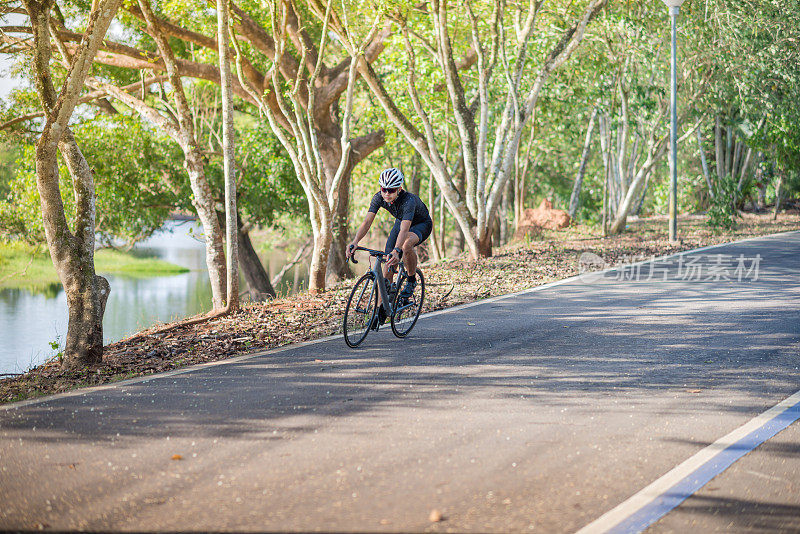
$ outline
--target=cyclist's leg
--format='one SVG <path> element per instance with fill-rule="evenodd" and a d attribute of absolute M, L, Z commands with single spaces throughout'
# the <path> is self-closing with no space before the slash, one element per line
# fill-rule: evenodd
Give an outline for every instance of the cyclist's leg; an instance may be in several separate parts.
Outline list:
<path fill-rule="evenodd" d="M 385 247 L 385 252 L 390 253 L 396 245 L 398 235 L 400 231 L 400 221 L 396 220 L 394 225 L 387 239 Z M 378 293 L 378 314 L 376 315 L 375 322 L 372 326 L 373 329 L 376 329 L 377 324 L 384 324 L 387 318 L 384 310 L 380 290 Z M 394 268 L 390 268 L 384 263 L 382 267 L 384 278 L 390 280 L 394 273 Z"/>
<path fill-rule="evenodd" d="M 403 251 L 403 260 L 406 271 L 410 277 L 415 276 L 418 260 L 415 247 L 425 241 L 429 236 L 432 230 L 432 224 L 426 223 L 419 223 L 411 227 L 405 241 L 401 247 Z"/>
<path fill-rule="evenodd" d="M 401 247 L 403 251 L 403 258 L 402 260 L 405 267 L 406 271 L 410 277 L 416 273 L 417 261 L 418 260 L 415 248 L 420 243 L 420 236 L 416 233 L 412 231 L 409 231 L 405 240 Z"/>
<path fill-rule="evenodd" d="M 390 232 L 385 246 L 385 251 L 387 254 L 392 252 L 396 245 L 397 239 L 400 231 L 400 227 L 401 221 L 397 218 Z M 384 277 L 391 280 L 391 277 L 394 273 L 394 267 L 390 271 L 385 263 L 383 267 L 384 271 Z"/>

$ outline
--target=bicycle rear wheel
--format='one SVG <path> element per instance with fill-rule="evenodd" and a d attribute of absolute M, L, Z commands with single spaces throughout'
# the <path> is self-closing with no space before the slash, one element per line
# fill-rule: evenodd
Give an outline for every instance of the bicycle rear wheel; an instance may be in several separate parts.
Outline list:
<path fill-rule="evenodd" d="M 407 277 L 403 277 L 398 283 L 398 291 L 394 303 L 394 312 L 391 317 L 391 325 L 393 333 L 400 338 L 407 336 L 413 328 L 416 323 L 421 311 L 423 305 L 425 293 L 425 286 L 424 277 L 421 271 L 417 268 L 416 273 L 417 284 L 410 298 L 404 298 L 401 294 L 405 284 Z"/>
<path fill-rule="evenodd" d="M 377 310 L 377 290 L 372 273 L 368 272 L 357 281 L 351 292 L 346 308 L 343 321 L 343 331 L 346 344 L 353 348 L 357 347 L 367 336 L 373 318 Z"/>

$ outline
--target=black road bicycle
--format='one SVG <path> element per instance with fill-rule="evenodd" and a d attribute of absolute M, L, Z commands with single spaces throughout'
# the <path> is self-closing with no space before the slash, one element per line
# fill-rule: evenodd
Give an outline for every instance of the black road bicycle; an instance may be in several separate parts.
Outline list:
<path fill-rule="evenodd" d="M 408 275 L 401 261 L 394 284 L 383 277 L 382 267 L 390 253 L 358 247 L 354 250 L 368 252 L 371 258 L 375 258 L 374 264 L 355 284 L 348 300 L 343 321 L 344 338 L 348 346 L 354 348 L 364 341 L 370 330 L 379 328 L 378 319 L 379 308 L 378 295 L 380 295 L 380 305 L 390 322 L 392 330 L 395 336 L 402 338 L 408 335 L 416 323 L 421 311 L 425 294 L 425 284 L 423 275 L 420 269 L 416 270 L 417 285 L 409 298 L 402 295 Z M 358 263 L 354 256 L 350 259 L 355 263 Z"/>

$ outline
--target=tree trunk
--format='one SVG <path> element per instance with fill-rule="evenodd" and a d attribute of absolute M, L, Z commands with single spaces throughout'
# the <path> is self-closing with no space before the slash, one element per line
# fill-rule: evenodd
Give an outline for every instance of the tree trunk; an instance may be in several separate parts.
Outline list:
<path fill-rule="evenodd" d="M 107 301 L 110 291 L 110 285 L 104 277 L 87 275 L 89 271 L 94 271 L 93 259 L 75 271 L 68 269 L 59 269 L 60 279 L 71 286 L 71 290 L 67 292 L 68 318 L 68 328 L 65 344 L 63 368 L 77 370 L 102 363 L 103 347 L 103 318 Z M 74 280 L 76 284 L 71 284 L 68 280 Z"/>
<path fill-rule="evenodd" d="M 775 203 L 775 207 L 774 211 L 773 220 L 777 220 L 778 213 L 780 210 L 781 202 L 781 198 L 780 194 L 783 180 L 783 171 L 779 169 L 777 173 L 775 188 L 775 197 L 776 195 Z"/>
<path fill-rule="evenodd" d="M 515 188 L 514 203 L 514 214 L 515 220 L 514 227 L 515 233 L 519 226 L 519 223 L 523 216 L 527 177 L 529 166 L 535 171 L 536 165 L 535 157 L 532 165 L 530 155 L 534 139 L 535 129 L 532 124 L 524 158 L 524 162 L 521 173 L 518 178 L 518 183 Z"/>
<path fill-rule="evenodd" d="M 229 17 L 227 0 L 217 0 L 217 32 L 219 51 L 219 60 L 222 96 L 223 152 L 225 187 L 226 237 L 227 247 L 227 310 L 236 310 L 239 306 L 238 239 L 237 207 L 234 152 L 233 101 L 230 45 L 229 36 Z"/>
<path fill-rule="evenodd" d="M 640 215 L 649 185 L 649 180 L 652 173 L 648 171 L 645 181 L 641 196 L 636 210 L 635 212 L 637 216 Z"/>
<path fill-rule="evenodd" d="M 456 225 L 457 233 L 457 247 L 458 253 L 465 250 L 466 246 L 466 240 L 464 232 L 462 228 L 458 225 Z M 461 195 L 466 196 L 466 181 L 465 174 L 463 169 L 463 165 L 461 165 L 457 181 L 458 190 L 463 194 Z M 442 225 L 443 230 L 445 225 Z M 478 246 L 479 251 L 481 246 Z M 442 241 L 444 242 L 444 238 Z"/>
<path fill-rule="evenodd" d="M 759 210 L 766 210 L 766 183 L 764 179 L 764 174 L 761 165 L 757 163 L 756 172 L 756 177 L 758 196 L 758 204 Z M 763 155 L 759 152 L 758 159 L 759 161 L 762 160 Z"/>
<path fill-rule="evenodd" d="M 330 285 L 340 280 L 351 278 L 353 275 L 348 262 L 345 256 L 345 250 L 350 241 L 348 237 L 348 215 L 340 206 L 335 215 L 333 231 L 333 237 L 329 253 L 326 279 Z"/>
<path fill-rule="evenodd" d="M 35 162 L 37 187 L 39 194 L 45 232 L 52 261 L 64 288 L 67 299 L 69 319 L 63 367 L 77 369 L 102 362 L 103 336 L 102 321 L 110 288 L 107 280 L 95 274 L 94 263 L 95 228 L 95 197 L 93 173 L 77 144 L 68 126 L 94 57 L 111 22 L 121 4 L 121 0 L 110 0 L 98 3 L 90 14 L 85 36 L 70 61 L 68 74 L 59 93 L 55 89 L 51 70 L 50 11 L 54 5 L 52 1 L 37 2 L 25 0 L 24 4 L 29 16 L 34 36 L 32 69 L 36 89 L 47 118 L 36 146 Z M 62 153 L 72 179 L 75 204 L 74 233 L 70 231 L 59 188 L 58 149 Z M 64 64 L 71 58 L 63 58 Z"/>
<path fill-rule="evenodd" d="M 174 53 L 151 7 L 150 0 L 139 0 L 139 6 L 147 24 L 148 30 L 154 39 L 165 66 L 172 87 L 175 118 L 171 115 L 165 116 L 132 95 L 108 84 L 103 84 L 104 88 L 118 99 L 136 110 L 145 118 L 154 123 L 178 143 L 184 154 L 184 167 L 188 174 L 193 195 L 192 203 L 204 230 L 206 246 L 206 261 L 212 292 L 212 304 L 215 311 L 225 307 L 227 289 L 226 285 L 227 269 L 221 227 L 216 214 L 216 200 L 206 177 L 203 156 L 197 141 L 192 113 L 188 103 Z"/>
<path fill-rule="evenodd" d="M 326 275 L 328 256 L 333 238 L 332 232 L 327 224 L 321 224 L 318 232 L 314 239 L 314 248 L 312 252 L 312 258 L 309 270 L 309 291 L 314 292 L 319 292 L 325 290 L 326 280 Z"/>
<path fill-rule="evenodd" d="M 579 204 L 580 191 L 588 162 L 590 153 L 591 142 L 595 121 L 598 111 L 599 104 L 593 108 L 589 121 L 579 168 L 575 180 L 570 200 L 569 209 L 569 215 L 571 219 L 575 217 Z"/>
<path fill-rule="evenodd" d="M 76 193 L 78 213 L 76 224 L 76 234 L 58 244 L 48 236 L 48 243 L 53 261 L 65 291 L 68 308 L 68 329 L 65 343 L 63 367 L 76 370 L 101 363 L 103 351 L 103 318 L 110 289 L 108 281 L 95 273 L 94 260 L 94 203 L 93 174 L 75 141 L 71 131 L 66 131 L 62 137 L 61 150 L 72 178 Z M 54 203 L 51 198 L 47 203 L 47 208 L 42 204 L 46 230 L 50 226 L 46 221 L 53 216 Z M 39 152 L 37 147 L 37 169 L 40 164 L 38 157 Z M 68 231 L 65 226 L 59 233 Z"/>
<path fill-rule="evenodd" d="M 492 241 L 493 233 L 491 227 L 485 233 L 485 234 L 478 239 L 478 250 L 481 257 L 492 257 Z"/>
<path fill-rule="evenodd" d="M 702 141 L 702 134 L 701 132 L 702 128 L 698 126 L 697 131 L 697 139 L 698 147 L 700 154 L 701 162 L 704 175 L 707 185 L 709 193 L 710 198 L 714 199 L 714 193 L 709 171 L 708 165 Z"/>
<path fill-rule="evenodd" d="M 613 235 L 619 233 L 625 228 L 628 215 L 631 211 L 633 204 L 653 166 L 660 158 L 663 154 L 662 148 L 665 144 L 651 148 L 648 154 L 648 158 L 639 170 L 628 188 L 625 196 L 620 205 L 615 218 L 609 229 L 609 233 Z"/>
<path fill-rule="evenodd" d="M 718 114 L 715 118 L 715 157 L 716 161 L 717 177 L 719 180 L 723 180 L 726 175 L 725 160 L 725 151 L 722 138 L 722 128 L 720 116 Z"/>
<path fill-rule="evenodd" d="M 212 293 L 212 304 L 214 309 L 223 309 L 226 301 L 226 285 L 227 269 L 221 227 L 215 209 L 215 200 L 209 184 L 206 178 L 204 167 L 195 144 L 195 150 L 188 147 L 184 151 L 184 166 L 187 171 L 192 191 L 192 203 L 203 228 L 204 234 L 206 254 L 205 256 Z"/>
<path fill-rule="evenodd" d="M 447 212 L 444 194 L 440 193 L 439 218 L 439 228 L 440 236 L 439 240 L 440 252 L 442 258 L 447 257 L 446 238 L 446 220 Z"/>
<path fill-rule="evenodd" d="M 741 192 L 746 182 L 746 180 L 750 166 L 753 152 L 752 147 L 748 147 L 744 160 L 741 166 L 740 174 L 739 179 L 737 185 L 737 191 Z"/>
<path fill-rule="evenodd" d="M 509 180 L 504 191 L 501 203 L 499 222 L 500 228 L 498 243 L 498 245 L 504 245 L 509 239 L 509 232 L 508 215 L 510 206 L 513 183 Z"/>
<path fill-rule="evenodd" d="M 432 175 L 429 177 L 428 188 L 428 204 L 429 212 L 432 221 L 436 221 L 435 190 L 435 181 Z M 434 226 L 430 236 L 432 253 L 431 254 L 435 262 L 441 261 L 442 257 L 440 253 L 439 242 L 437 232 L 437 228 Z"/>
<path fill-rule="evenodd" d="M 730 124 L 724 128 L 726 132 L 725 157 L 725 177 L 732 176 L 734 172 L 733 165 L 734 154 L 733 143 L 733 130 Z"/>
<path fill-rule="evenodd" d="M 349 208 L 350 192 L 351 170 L 347 169 L 342 176 L 337 193 L 338 197 L 336 211 L 333 215 L 333 236 L 328 258 L 326 280 L 331 284 L 344 279 L 351 278 L 353 274 L 345 255 L 346 248 L 350 241 L 349 236 Z M 334 175 L 339 162 L 340 154 L 333 168 Z"/>
<path fill-rule="evenodd" d="M 276 293 L 264 268 L 253 246 L 249 236 L 249 232 L 239 219 L 239 229 L 238 233 L 239 243 L 239 260 L 242 270 L 244 276 L 249 288 L 251 297 L 255 301 L 262 301 L 276 297 Z"/>

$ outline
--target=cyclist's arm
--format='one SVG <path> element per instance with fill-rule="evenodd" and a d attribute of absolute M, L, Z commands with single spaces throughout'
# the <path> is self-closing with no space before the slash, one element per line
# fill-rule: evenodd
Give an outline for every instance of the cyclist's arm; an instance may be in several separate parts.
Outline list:
<path fill-rule="evenodd" d="M 376 214 L 372 212 L 367 212 L 364 219 L 362 223 L 359 227 L 353 240 L 350 244 L 354 247 L 357 246 L 361 239 L 366 235 L 370 228 L 375 218 Z M 348 250 L 347 252 L 348 256 L 352 254 L 349 253 L 350 246 L 348 246 Z"/>

